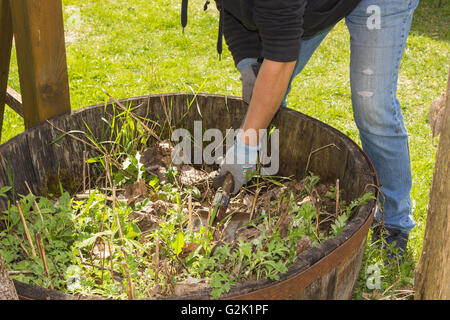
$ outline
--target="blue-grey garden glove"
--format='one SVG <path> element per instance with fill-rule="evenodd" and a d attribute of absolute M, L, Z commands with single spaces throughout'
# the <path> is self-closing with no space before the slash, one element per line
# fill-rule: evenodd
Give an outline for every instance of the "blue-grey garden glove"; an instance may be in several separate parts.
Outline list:
<path fill-rule="evenodd" d="M 250 104 L 251 99 L 254 87 L 261 63 L 255 58 L 245 58 L 238 63 L 236 67 L 240 71 L 241 75 L 242 87 L 242 97 L 245 102 Z"/>
<path fill-rule="evenodd" d="M 226 173 L 229 172 L 233 175 L 234 187 L 231 194 L 236 195 L 245 184 L 250 181 L 257 171 L 257 163 L 259 146 L 249 146 L 244 143 L 237 137 L 235 143 L 227 152 L 221 163 L 218 175 L 213 181 L 213 186 L 216 190 L 223 185 Z"/>

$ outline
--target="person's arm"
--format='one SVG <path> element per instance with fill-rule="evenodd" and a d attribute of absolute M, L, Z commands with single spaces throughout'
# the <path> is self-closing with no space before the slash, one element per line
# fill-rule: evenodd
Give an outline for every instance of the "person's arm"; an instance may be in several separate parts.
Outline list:
<path fill-rule="evenodd" d="M 264 60 L 256 78 L 248 111 L 243 125 L 241 134 L 237 139 L 233 147 L 228 150 L 224 160 L 221 165 L 218 176 L 213 181 L 216 188 L 221 185 L 226 173 L 230 172 L 233 176 L 235 187 L 232 193 L 237 193 L 242 186 L 247 183 L 249 179 L 256 170 L 256 159 L 260 144 L 259 129 L 267 129 L 273 117 L 279 108 L 288 86 L 300 49 L 302 33 L 303 17 L 306 0 L 255 0 L 254 17 L 258 32 L 258 37 L 261 51 L 258 56 L 256 51 L 242 58 L 253 58 L 262 56 Z M 231 49 L 229 40 L 228 44 L 237 65 L 239 62 L 239 45 Z M 242 39 L 239 34 L 234 34 L 238 40 Z M 247 44 L 240 42 L 244 48 L 248 48 Z M 252 132 L 257 135 L 245 135 Z"/>
<path fill-rule="evenodd" d="M 226 173 L 229 172 L 233 175 L 234 187 L 233 194 L 237 194 L 242 186 L 248 182 L 256 171 L 257 167 L 257 156 L 260 145 L 259 129 L 266 129 L 277 111 L 283 98 L 295 65 L 295 61 L 289 62 L 278 62 L 265 59 L 259 71 L 253 93 L 253 97 L 250 104 L 240 136 L 237 137 L 235 143 L 227 152 L 219 170 L 219 175 L 213 180 L 213 185 L 216 189 L 223 185 Z"/>
<path fill-rule="evenodd" d="M 243 125 L 243 135 L 249 129 L 255 130 L 258 134 L 260 129 L 267 129 L 273 117 L 279 108 L 286 91 L 299 54 L 301 43 L 301 39 L 303 32 L 303 18 L 306 1 L 302 0 L 281 0 L 277 1 L 265 0 L 255 0 L 254 18 L 261 40 L 262 46 L 262 50 L 261 54 L 264 60 L 257 76 L 250 103 L 249 109 Z M 246 144 L 255 146 L 260 143 L 259 138 L 251 141 L 247 138 Z"/>
<path fill-rule="evenodd" d="M 272 119 L 279 108 L 288 86 L 296 61 L 288 62 L 278 62 L 265 59 L 262 64 L 257 77 L 253 91 L 253 95 L 250 104 L 243 126 L 243 135 L 248 129 L 252 129 L 259 133 L 259 129 L 267 129 Z M 244 141 L 247 145 L 255 146 L 259 144 L 259 135 L 257 140 L 255 139 Z"/>

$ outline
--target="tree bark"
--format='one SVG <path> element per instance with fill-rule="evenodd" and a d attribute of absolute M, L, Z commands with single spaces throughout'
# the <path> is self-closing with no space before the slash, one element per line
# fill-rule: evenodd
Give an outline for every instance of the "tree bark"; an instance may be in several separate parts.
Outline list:
<path fill-rule="evenodd" d="M 0 300 L 18 300 L 17 292 L 16 291 L 13 283 L 9 277 L 8 272 L 6 268 L 6 264 L 4 263 L 3 259 L 0 254 Z"/>
<path fill-rule="evenodd" d="M 431 190 L 422 253 L 418 264 L 416 268 L 415 283 L 415 299 L 450 299 L 450 70 L 449 73 L 449 80 L 447 86 L 447 96 L 438 149 L 436 155 L 436 162 Z"/>

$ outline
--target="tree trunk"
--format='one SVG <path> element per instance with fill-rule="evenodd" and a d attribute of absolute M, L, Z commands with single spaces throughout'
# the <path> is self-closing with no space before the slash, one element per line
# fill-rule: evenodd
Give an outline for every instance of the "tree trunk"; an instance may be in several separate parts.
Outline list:
<path fill-rule="evenodd" d="M 415 291 L 415 299 L 450 299 L 450 71 L 447 89 L 447 96 L 438 149 L 436 155 L 436 163 L 430 195 L 429 206 L 426 224 L 422 253 L 418 264 L 416 268 Z"/>
<path fill-rule="evenodd" d="M 18 300 L 17 292 L 16 291 L 13 283 L 9 277 L 7 272 L 6 265 L 3 260 L 3 259 L 0 254 L 0 300 Z"/>

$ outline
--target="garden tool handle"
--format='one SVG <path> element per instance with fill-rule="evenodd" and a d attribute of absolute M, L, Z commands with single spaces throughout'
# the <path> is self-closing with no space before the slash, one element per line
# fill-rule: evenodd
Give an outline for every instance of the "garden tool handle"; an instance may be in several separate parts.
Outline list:
<path fill-rule="evenodd" d="M 224 182 L 222 188 L 217 191 L 221 193 L 221 195 L 218 199 L 219 203 L 218 205 L 219 205 L 216 215 L 216 219 L 219 221 L 225 218 L 228 207 L 234 186 L 234 180 L 232 174 L 228 171 L 225 176 Z"/>

